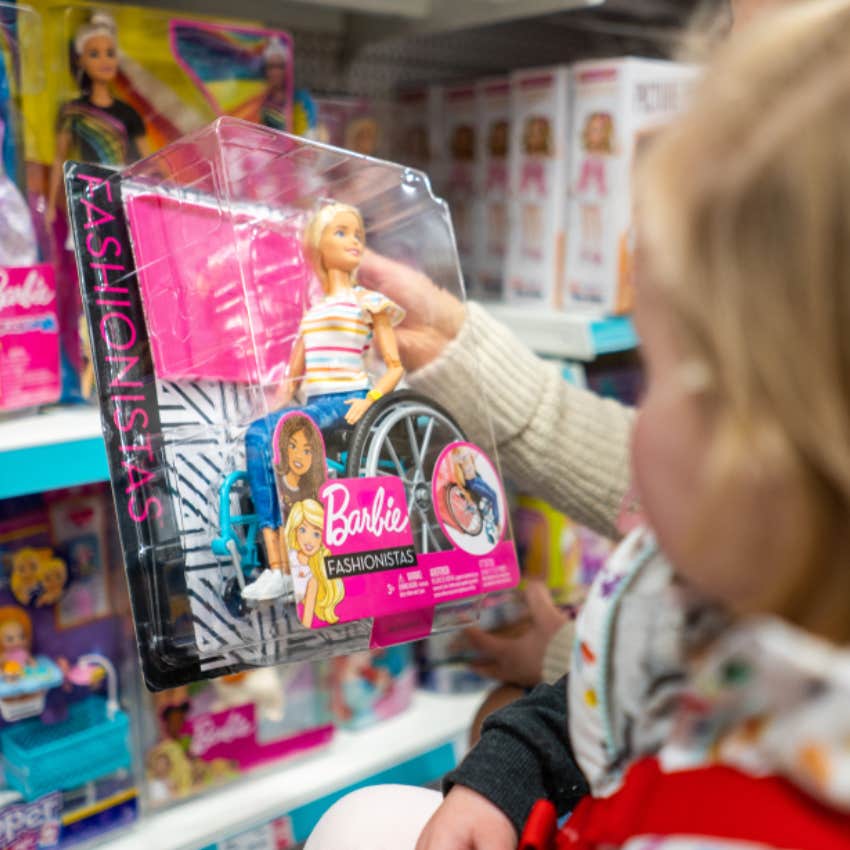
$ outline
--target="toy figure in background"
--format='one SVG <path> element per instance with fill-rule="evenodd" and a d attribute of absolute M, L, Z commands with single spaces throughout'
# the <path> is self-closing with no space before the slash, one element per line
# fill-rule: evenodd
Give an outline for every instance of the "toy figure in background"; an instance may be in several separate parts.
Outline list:
<path fill-rule="evenodd" d="M 23 605 L 29 605 L 34 602 L 40 592 L 39 577 L 38 579 L 41 560 L 52 555 L 51 549 L 36 548 L 27 546 L 20 549 L 13 553 L 11 557 L 11 567 L 10 586 L 15 599 Z"/>
<path fill-rule="evenodd" d="M 345 724 L 363 724 L 374 718 L 373 711 L 376 704 L 392 686 L 392 677 L 388 669 L 374 663 L 372 652 L 368 650 L 332 658 L 331 707 L 336 719 Z"/>
<path fill-rule="evenodd" d="M 119 69 L 116 26 L 112 18 L 105 13 L 95 12 L 76 32 L 73 47 L 78 82 L 81 96 L 63 106 L 58 116 L 56 150 L 50 177 L 49 192 L 45 217 L 49 226 L 55 220 L 62 180 L 62 167 L 65 160 L 71 158 L 87 162 L 118 166 L 128 164 L 149 153 L 145 136 L 146 132 L 143 119 L 130 105 L 115 98 L 111 88 Z"/>
<path fill-rule="evenodd" d="M 287 115 L 288 96 L 290 82 L 288 78 L 288 56 L 286 48 L 280 38 L 272 37 L 263 53 L 263 71 L 267 84 L 267 90 L 260 108 L 260 123 L 273 129 L 284 131 L 289 130 Z"/>
<path fill-rule="evenodd" d="M 545 177 L 545 159 L 553 155 L 549 120 L 545 117 L 532 115 L 526 121 L 523 133 L 523 141 L 524 157 L 520 181 L 520 193 L 527 195 L 532 193 L 541 199 L 546 195 Z M 521 221 L 523 254 L 528 257 L 537 258 L 541 257 L 544 230 L 543 209 L 540 202 L 530 197 L 523 205 Z"/>
<path fill-rule="evenodd" d="M 0 266 L 25 266 L 34 264 L 37 260 L 36 240 L 28 207 L 18 188 L 5 170 L 2 157 L 0 157 Z M 5 132 L 5 125 L 0 118 L 0 151 L 2 151 Z"/>
<path fill-rule="evenodd" d="M 319 502 L 310 499 L 294 504 L 288 516 L 285 533 L 288 550 L 288 558 L 296 604 L 301 606 L 300 621 L 307 629 L 311 626 L 314 615 L 329 624 L 337 623 L 335 609 L 344 596 L 344 585 L 340 579 L 328 579 L 325 570 L 324 559 L 330 553 L 324 545 L 322 537 L 324 522 L 324 508 Z"/>
<path fill-rule="evenodd" d="M 32 623 L 26 612 L 15 606 L 2 606 L 0 610 L 0 672 L 5 680 L 15 680 L 21 678 L 28 668 L 32 668 L 36 663 L 31 653 L 32 637 Z"/>
<path fill-rule="evenodd" d="M 507 120 L 497 120 L 490 125 L 487 142 L 489 156 L 486 180 L 487 210 L 487 250 L 491 255 L 502 256 L 507 239 L 507 214 L 506 205 L 502 197 L 507 190 L 508 177 L 507 160 L 509 141 L 509 126 Z M 498 200 L 489 200 L 490 193 L 496 193 Z"/>
<path fill-rule="evenodd" d="M 473 165 L 475 157 L 475 128 L 470 124 L 459 124 L 453 129 L 450 145 L 452 161 L 452 169 L 450 178 L 452 219 L 454 224 L 459 251 L 467 255 L 472 249 L 473 240 L 472 229 L 473 224 L 471 211 L 474 191 L 473 180 Z"/>
<path fill-rule="evenodd" d="M 603 215 L 602 204 L 608 195 L 608 182 L 606 170 L 607 158 L 614 153 L 613 135 L 614 131 L 613 119 L 608 112 L 593 112 L 586 119 L 581 138 L 584 152 L 576 193 L 582 201 L 581 210 L 581 222 L 580 251 L 583 260 L 597 265 L 602 262 Z"/>
<path fill-rule="evenodd" d="M 148 752 L 147 761 L 148 786 L 151 802 L 157 804 L 185 796 L 192 790 L 193 779 L 191 763 L 184 750 L 178 742 L 170 738 L 160 742 Z"/>
<path fill-rule="evenodd" d="M 368 156 L 375 156 L 377 151 L 379 139 L 379 129 L 377 121 L 372 116 L 359 116 L 351 120 L 345 128 L 344 147 L 351 151 Z"/>
<path fill-rule="evenodd" d="M 272 412 L 251 424 L 245 436 L 247 477 L 262 531 L 269 568 L 243 590 L 244 598 L 257 601 L 278 599 L 292 589 L 292 581 L 285 576 L 286 542 L 279 533 L 283 523 L 272 465 L 273 434 L 278 423 L 290 409 L 307 415 L 321 430 L 355 425 L 376 400 L 395 389 L 403 375 L 393 326 L 402 320 L 405 311 L 381 294 L 358 285 L 356 275 L 365 247 L 365 228 L 358 209 L 341 203 L 329 203 L 321 207 L 309 221 L 305 231 L 305 253 L 321 284 L 325 296 L 304 314 L 290 359 L 288 372 L 272 404 Z M 371 389 L 365 358 L 372 339 L 387 368 Z M 307 404 L 287 408 L 300 386 L 304 386 Z"/>

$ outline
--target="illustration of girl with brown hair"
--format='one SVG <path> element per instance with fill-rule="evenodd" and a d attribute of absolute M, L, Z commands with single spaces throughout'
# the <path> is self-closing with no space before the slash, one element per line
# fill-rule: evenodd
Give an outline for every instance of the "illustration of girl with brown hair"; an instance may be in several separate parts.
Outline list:
<path fill-rule="evenodd" d="M 522 137 L 523 155 L 520 183 L 520 193 L 534 196 L 522 204 L 521 226 L 523 253 L 528 258 L 539 258 L 542 254 L 543 235 L 544 231 L 543 210 L 538 201 L 546 196 L 546 160 L 553 156 L 550 121 L 546 116 L 532 115 L 525 120 Z"/>

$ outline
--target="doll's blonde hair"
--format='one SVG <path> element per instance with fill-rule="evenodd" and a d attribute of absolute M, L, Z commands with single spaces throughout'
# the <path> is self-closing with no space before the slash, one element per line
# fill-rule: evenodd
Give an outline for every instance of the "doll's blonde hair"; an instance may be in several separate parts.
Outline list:
<path fill-rule="evenodd" d="M 77 57 L 82 56 L 87 41 L 92 37 L 105 35 L 117 43 L 117 28 L 114 20 L 108 13 L 101 11 L 94 11 L 86 22 L 80 25 L 75 33 L 74 46 Z"/>
<path fill-rule="evenodd" d="M 323 289 L 327 288 L 328 275 L 321 258 L 319 247 L 323 233 L 337 215 L 347 213 L 354 215 L 357 219 L 365 238 L 365 227 L 361 213 L 356 207 L 343 203 L 336 202 L 323 205 L 309 220 L 305 229 L 304 238 L 304 245 L 307 256 L 322 285 Z M 356 283 L 356 269 L 351 275 L 352 284 Z"/>
<path fill-rule="evenodd" d="M 709 480 L 705 528 L 695 529 L 693 545 L 727 545 L 711 527 L 711 508 L 746 486 L 754 494 L 791 496 L 793 528 L 765 529 L 788 563 L 752 565 L 766 572 L 761 610 L 769 610 L 838 641 L 850 639 L 850 373 L 850 0 L 808 0 L 763 17 L 720 48 L 686 115 L 657 136 L 639 165 L 637 182 L 642 276 L 668 307 L 687 363 L 688 389 L 698 391 L 716 433 L 709 449 Z"/>
<path fill-rule="evenodd" d="M 341 579 L 328 579 L 324 565 L 325 558 L 332 553 L 322 543 L 317 552 L 308 558 L 308 565 L 318 586 L 315 608 L 316 615 L 330 625 L 339 621 L 334 609 L 344 597 L 344 585 Z M 324 524 L 324 507 L 314 499 L 307 499 L 296 503 L 291 508 L 285 527 L 285 535 L 288 548 L 297 550 L 297 529 L 304 522 L 322 531 Z"/>

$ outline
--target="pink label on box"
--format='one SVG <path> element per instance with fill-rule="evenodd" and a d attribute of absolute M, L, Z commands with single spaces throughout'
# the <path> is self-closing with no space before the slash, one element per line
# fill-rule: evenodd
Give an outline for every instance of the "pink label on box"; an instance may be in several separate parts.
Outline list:
<path fill-rule="evenodd" d="M 383 617 L 430 609 L 437 604 L 515 586 L 520 578 L 513 542 L 498 540 L 484 544 L 485 551 L 456 548 L 446 551 L 416 555 L 404 487 L 400 479 L 388 477 L 334 480 L 324 484 L 318 495 L 325 508 L 324 542 L 327 550 L 321 564 L 330 587 L 324 596 L 335 600 L 328 611 L 335 623 L 373 617 Z M 311 628 L 322 628 L 329 624 L 318 612 L 305 620 L 304 602 L 299 602 L 298 611 L 301 622 Z"/>
<path fill-rule="evenodd" d="M 182 731 L 190 738 L 190 755 L 208 762 L 218 759 L 225 759 L 236 764 L 242 769 L 248 769 L 263 763 L 313 748 L 329 741 L 333 733 L 333 727 L 327 724 L 267 743 L 259 743 L 257 735 L 258 724 L 255 705 L 250 703 L 222 711 L 206 713 L 187 719 Z"/>
<path fill-rule="evenodd" d="M 60 393 L 59 347 L 58 326 L 56 310 L 56 291 L 52 265 L 41 265 L 9 268 L 0 266 L 0 411 L 50 403 L 57 401 Z"/>

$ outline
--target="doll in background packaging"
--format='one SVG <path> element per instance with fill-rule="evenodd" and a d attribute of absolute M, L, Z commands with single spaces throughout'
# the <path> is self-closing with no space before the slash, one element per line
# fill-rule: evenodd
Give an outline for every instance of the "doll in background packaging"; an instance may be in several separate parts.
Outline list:
<path fill-rule="evenodd" d="M 602 261 L 603 217 L 604 205 L 609 193 L 607 171 L 607 160 L 614 152 L 614 125 L 612 116 L 605 112 L 594 112 L 587 117 L 582 134 L 582 146 L 584 153 L 578 183 L 576 187 L 576 197 L 581 200 L 581 235 L 580 249 L 583 259 L 587 262 L 598 264 Z"/>
<path fill-rule="evenodd" d="M 0 672 L 5 680 L 19 679 L 27 669 L 36 663 L 31 652 L 32 638 L 32 622 L 24 610 L 14 606 L 3 606 L 0 610 Z"/>
<path fill-rule="evenodd" d="M 263 70 L 267 83 L 267 90 L 260 109 L 260 123 L 273 129 L 284 131 L 288 129 L 287 113 L 289 102 L 288 53 L 280 38 L 273 37 L 263 52 Z"/>
<path fill-rule="evenodd" d="M 288 548 L 272 464 L 273 434 L 278 423 L 288 411 L 299 411 L 309 416 L 320 430 L 355 425 L 378 398 L 395 389 L 403 375 L 393 328 L 404 316 L 403 310 L 381 294 L 358 286 L 356 275 L 365 245 L 365 227 L 358 209 L 344 204 L 330 203 L 320 208 L 306 225 L 304 249 L 321 284 L 324 297 L 304 314 L 290 359 L 288 371 L 269 414 L 251 424 L 245 438 L 248 481 L 262 531 L 269 568 L 242 591 L 245 598 L 256 601 L 274 600 L 292 591 L 292 578 L 287 574 Z M 387 369 L 371 389 L 364 358 L 372 338 Z M 303 406 L 289 406 L 297 390 L 303 386 L 307 401 Z"/>
<path fill-rule="evenodd" d="M 116 26 L 112 18 L 105 13 L 95 12 L 76 32 L 73 44 L 75 66 L 81 96 L 65 104 L 60 110 L 57 122 L 56 152 L 51 170 L 47 207 L 45 215 L 48 225 L 55 219 L 62 178 L 62 167 L 65 160 L 71 158 L 83 161 L 118 166 L 131 163 L 148 153 L 144 120 L 130 105 L 114 97 L 112 90 L 119 66 Z"/>
<path fill-rule="evenodd" d="M 34 264 L 37 260 L 36 240 L 27 204 L 14 182 L 5 170 L 2 157 L 0 157 L 0 266 L 25 266 Z M 2 151 L 6 127 L 0 118 L 0 151 Z"/>
<path fill-rule="evenodd" d="M 544 161 L 552 156 L 551 131 L 548 119 L 542 116 L 532 116 L 527 119 L 523 134 L 523 148 L 525 155 L 520 181 L 520 193 L 525 196 L 530 194 L 532 198 L 523 203 L 521 223 L 523 254 L 528 257 L 539 258 L 541 254 L 544 227 L 543 222 L 543 210 L 541 203 L 546 191 Z"/>

